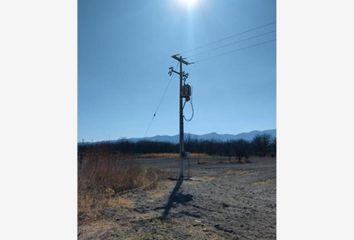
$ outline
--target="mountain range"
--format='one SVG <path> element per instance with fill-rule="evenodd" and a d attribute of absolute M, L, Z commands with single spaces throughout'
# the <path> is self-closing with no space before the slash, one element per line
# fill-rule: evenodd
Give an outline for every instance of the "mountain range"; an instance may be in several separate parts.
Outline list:
<path fill-rule="evenodd" d="M 215 132 L 200 135 L 188 133 L 185 133 L 185 139 L 200 140 L 212 140 L 216 141 L 223 142 L 231 140 L 237 140 L 242 139 L 247 141 L 251 141 L 256 135 L 261 135 L 265 134 L 269 135 L 272 139 L 276 138 L 276 129 L 271 129 L 269 130 L 265 130 L 261 131 L 255 130 L 256 131 L 247 132 L 236 134 L 219 134 Z M 131 138 L 119 139 L 121 140 L 125 140 L 133 142 L 135 142 L 143 140 L 159 142 L 165 142 L 178 143 L 179 141 L 179 135 L 157 135 L 152 137 L 138 138 Z"/>

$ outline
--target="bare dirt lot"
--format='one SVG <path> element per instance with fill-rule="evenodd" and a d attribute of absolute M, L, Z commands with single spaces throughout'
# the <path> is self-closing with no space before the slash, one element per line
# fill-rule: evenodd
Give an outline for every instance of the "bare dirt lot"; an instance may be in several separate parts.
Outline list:
<path fill-rule="evenodd" d="M 231 163 L 216 158 L 199 161 L 195 160 L 190 162 L 192 179 L 183 181 L 169 180 L 168 177 L 176 176 L 179 164 L 177 159 L 142 159 L 138 161 L 146 168 L 157 168 L 164 173 L 154 189 L 148 190 L 139 190 L 118 195 L 113 199 L 116 203 L 103 210 L 100 219 L 79 224 L 79 239 L 276 239 L 276 162 L 274 158 L 253 158 L 251 163 Z"/>

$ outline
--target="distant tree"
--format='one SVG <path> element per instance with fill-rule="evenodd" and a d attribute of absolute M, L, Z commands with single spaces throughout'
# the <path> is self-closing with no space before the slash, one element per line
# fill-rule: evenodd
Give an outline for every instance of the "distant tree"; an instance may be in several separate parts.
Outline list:
<path fill-rule="evenodd" d="M 220 142 L 209 140 L 195 140 L 187 138 L 185 142 L 185 149 L 187 152 L 204 153 L 216 156 L 228 156 L 230 161 L 233 155 L 240 161 L 244 158 L 247 162 L 248 157 L 252 155 L 263 156 L 269 155 L 274 157 L 276 154 L 276 140 L 271 139 L 270 135 L 258 135 L 250 142 L 243 140 Z M 142 141 L 134 142 L 124 140 L 110 143 L 80 143 L 78 146 L 78 155 L 79 165 L 86 155 L 95 156 L 100 149 L 104 149 L 105 153 L 111 153 L 110 155 L 115 156 L 122 154 L 133 154 L 156 153 L 179 153 L 179 144 L 175 143 L 165 142 Z"/>
<path fill-rule="evenodd" d="M 241 139 L 233 142 L 233 147 L 235 155 L 237 157 L 239 164 L 240 162 L 241 164 L 242 158 L 246 157 L 248 158 L 249 151 L 249 147 L 250 143 L 244 140 Z"/>
<path fill-rule="evenodd" d="M 251 143 L 255 154 L 262 157 L 266 156 L 269 151 L 270 139 L 270 135 L 264 134 L 263 135 L 259 135 L 255 136 Z"/>
<path fill-rule="evenodd" d="M 223 144 L 224 148 L 225 155 L 228 156 L 229 162 L 230 162 L 232 157 L 235 153 L 233 143 L 234 142 L 228 141 L 227 142 Z"/>
<path fill-rule="evenodd" d="M 276 139 L 275 137 L 271 143 L 270 142 L 269 148 L 269 152 L 271 156 L 271 157 L 275 157 L 276 155 Z"/>

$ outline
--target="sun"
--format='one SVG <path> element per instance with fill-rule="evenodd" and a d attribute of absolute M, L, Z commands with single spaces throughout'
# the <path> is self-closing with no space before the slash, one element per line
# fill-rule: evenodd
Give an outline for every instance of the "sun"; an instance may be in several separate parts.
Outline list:
<path fill-rule="evenodd" d="M 186 7 L 190 9 L 194 7 L 195 7 L 196 3 L 197 5 L 198 0 L 179 0 L 182 6 Z"/>

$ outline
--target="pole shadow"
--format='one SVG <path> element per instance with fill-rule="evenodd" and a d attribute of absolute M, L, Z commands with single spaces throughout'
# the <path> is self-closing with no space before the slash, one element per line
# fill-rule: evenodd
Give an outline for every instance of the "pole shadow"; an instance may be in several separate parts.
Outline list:
<path fill-rule="evenodd" d="M 164 220 L 165 219 L 166 219 L 174 203 L 180 203 L 184 205 L 188 202 L 193 200 L 193 196 L 189 194 L 183 194 L 178 192 L 183 182 L 183 177 L 180 177 L 177 182 L 173 190 L 170 195 L 166 204 L 164 208 L 164 211 L 161 216 L 160 219 Z"/>

